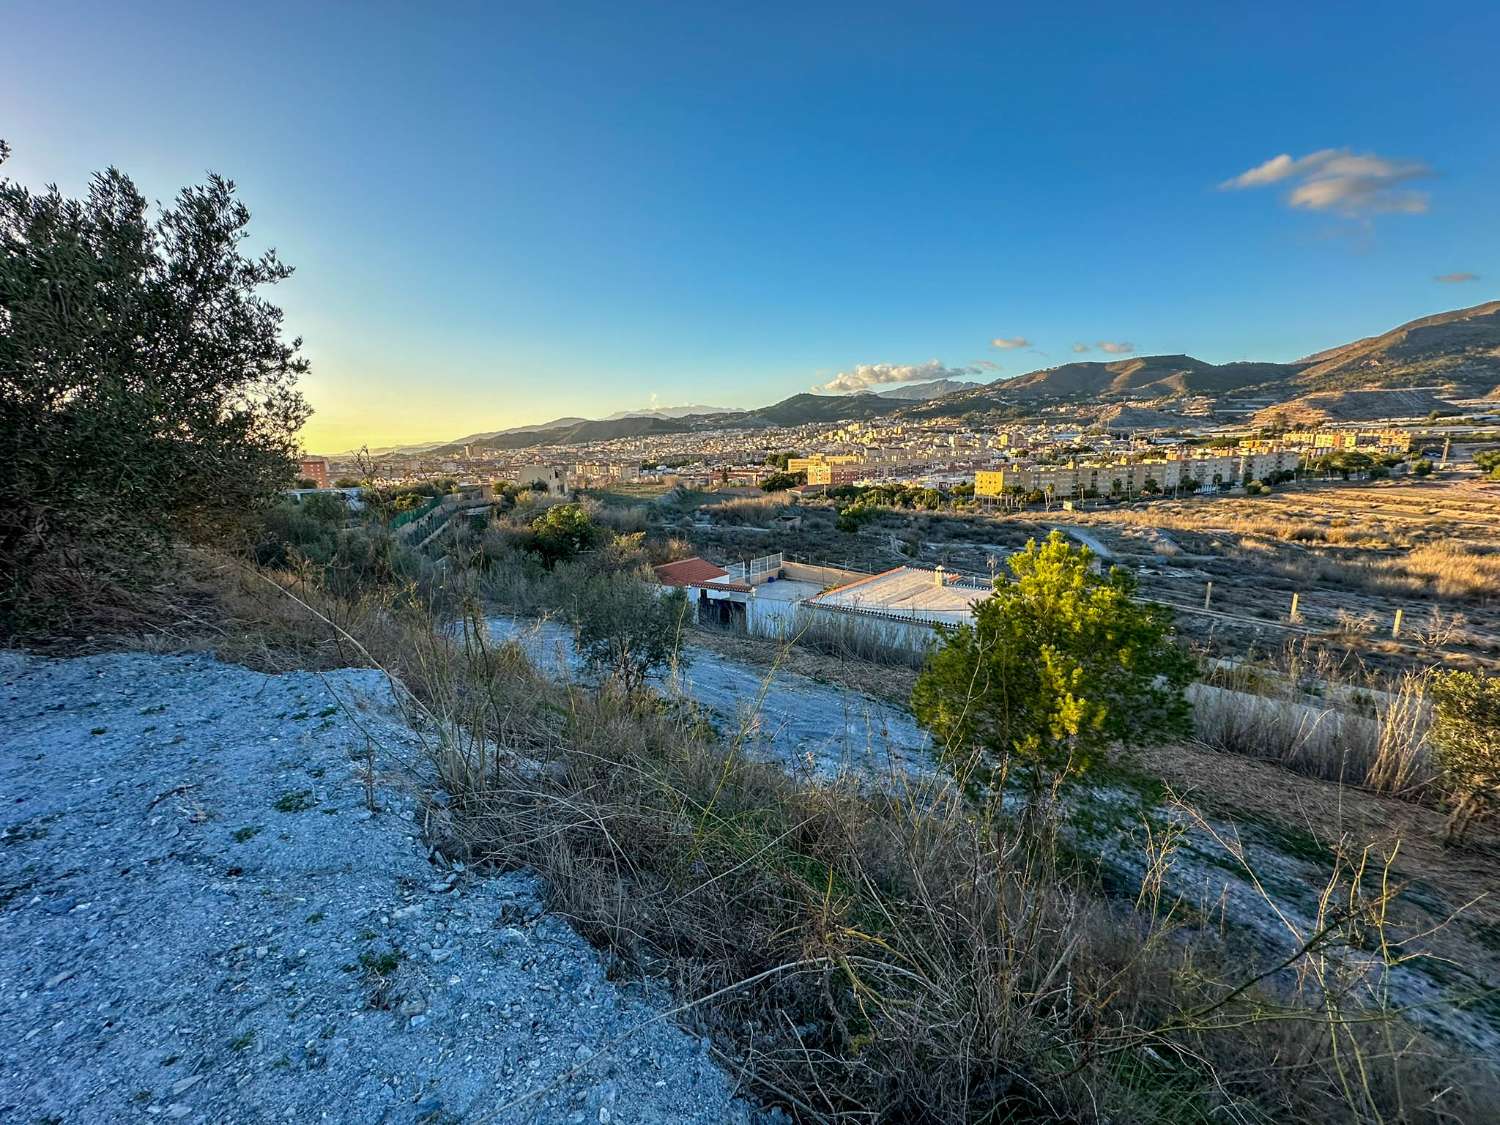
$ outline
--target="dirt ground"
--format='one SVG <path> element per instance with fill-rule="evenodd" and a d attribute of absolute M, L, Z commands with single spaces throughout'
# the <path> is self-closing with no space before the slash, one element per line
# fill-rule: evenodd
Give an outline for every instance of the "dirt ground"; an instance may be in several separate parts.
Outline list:
<path fill-rule="evenodd" d="M 1401 890 L 1389 914 L 1397 933 L 1421 937 L 1420 945 L 1434 956 L 1463 967 L 1473 979 L 1500 985 L 1500 825 L 1476 825 L 1463 847 L 1443 847 L 1445 816 L 1441 810 L 1295 774 L 1274 765 L 1190 746 L 1148 748 L 1133 757 L 1137 768 L 1164 782 L 1190 805 L 1248 826 L 1251 833 L 1266 824 L 1315 840 L 1329 852 L 1355 858 L 1370 849 L 1366 885 L 1378 884 L 1382 865 L 1388 858 L 1392 883 Z M 1493 992 L 1479 1003 L 1500 1004 L 1500 995 Z"/>

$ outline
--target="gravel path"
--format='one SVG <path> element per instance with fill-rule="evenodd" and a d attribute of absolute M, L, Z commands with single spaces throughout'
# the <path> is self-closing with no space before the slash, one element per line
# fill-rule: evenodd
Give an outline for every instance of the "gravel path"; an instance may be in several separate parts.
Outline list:
<path fill-rule="evenodd" d="M 706 1054 L 707 1045 L 664 1016 L 667 1001 L 657 992 L 610 983 L 601 957 L 560 920 L 542 913 L 538 883 L 522 873 L 486 878 L 442 866 L 419 840 L 415 734 L 397 717 L 384 679 L 369 670 L 267 676 L 205 658 L 121 654 L 57 661 L 0 651 L 0 1120 L 22 1122 L 174 1121 L 529 1122 L 750 1122 L 754 1116 Z M 362 774 L 369 738 L 380 746 L 372 815 Z"/>
<path fill-rule="evenodd" d="M 684 667 L 652 677 L 655 684 L 669 694 L 680 693 L 708 709 L 726 740 L 740 736 L 746 750 L 825 777 L 854 770 L 871 777 L 924 774 L 932 770 L 929 738 L 906 710 L 860 693 L 819 683 L 786 669 L 768 670 L 722 656 L 706 648 L 690 645 L 690 659 Z M 536 621 L 501 615 L 486 620 L 492 642 L 516 641 L 539 668 L 555 675 L 582 675 L 582 662 L 574 647 L 572 630 L 554 621 Z"/>

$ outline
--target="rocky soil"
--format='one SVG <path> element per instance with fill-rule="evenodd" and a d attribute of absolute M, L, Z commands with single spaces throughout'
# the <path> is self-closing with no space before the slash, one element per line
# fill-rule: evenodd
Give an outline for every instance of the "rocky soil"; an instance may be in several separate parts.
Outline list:
<path fill-rule="evenodd" d="M 448 866 L 422 842 L 422 758 L 379 673 L 364 670 L 268 676 L 200 657 L 117 654 L 60 661 L 0 652 L 0 1119 L 19 1122 L 181 1121 L 520 1122 L 749 1122 L 753 1115 L 698 1039 L 669 1017 L 667 998 L 640 985 L 612 982 L 604 959 L 542 905 L 541 889 L 529 875 L 483 876 Z"/>

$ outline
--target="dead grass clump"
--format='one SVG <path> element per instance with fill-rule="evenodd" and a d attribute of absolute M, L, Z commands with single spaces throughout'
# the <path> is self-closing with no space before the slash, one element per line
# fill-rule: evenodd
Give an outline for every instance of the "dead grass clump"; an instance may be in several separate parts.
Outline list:
<path fill-rule="evenodd" d="M 1430 591 L 1430 597 L 1488 602 L 1500 597 L 1500 550 L 1478 548 L 1469 544 L 1447 541 L 1418 546 L 1392 565 Z"/>
<path fill-rule="evenodd" d="M 785 504 L 785 500 L 772 494 L 765 495 L 733 497 L 703 506 L 702 513 L 714 523 L 723 525 L 768 527 L 776 514 Z"/>
<path fill-rule="evenodd" d="M 1302 694 L 1296 677 L 1264 679 L 1251 690 L 1236 677 L 1217 677 L 1219 682 L 1196 685 L 1193 690 L 1195 741 L 1206 748 L 1271 762 L 1306 776 L 1342 783 L 1409 800 L 1427 800 L 1435 797 L 1436 767 L 1425 739 L 1430 716 L 1424 675 L 1408 671 L 1383 690 L 1357 691 L 1334 684 L 1335 703 L 1319 702 Z"/>
<path fill-rule="evenodd" d="M 898 628 L 884 625 L 877 619 L 824 611 L 800 611 L 789 625 L 784 639 L 802 648 L 834 657 L 872 664 L 920 668 L 925 659 L 927 649 L 914 647 L 915 642 L 901 639 L 905 636 Z M 932 632 L 932 641 L 936 644 L 937 634 Z"/>

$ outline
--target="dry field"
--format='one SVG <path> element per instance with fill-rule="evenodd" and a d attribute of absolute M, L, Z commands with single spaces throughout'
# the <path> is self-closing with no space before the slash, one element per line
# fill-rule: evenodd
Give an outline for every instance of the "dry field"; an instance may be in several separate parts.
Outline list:
<path fill-rule="evenodd" d="M 1442 662 L 1500 667 L 1500 483 L 1456 473 L 1439 479 L 1374 482 L 1312 482 L 1257 497 L 1196 498 L 1066 515 L 1071 524 L 1094 538 L 1139 575 L 1146 595 L 1184 608 L 1179 618 L 1185 631 L 1217 654 L 1236 657 L 1281 647 L 1293 625 L 1379 671 Z M 1053 521 L 1047 513 L 1028 513 L 1023 519 L 1044 525 Z M 1200 613 L 1210 581 L 1212 614 Z M 1399 636 L 1391 638 L 1397 610 L 1404 615 Z M 1292 595 L 1298 596 L 1297 619 L 1290 618 Z"/>

